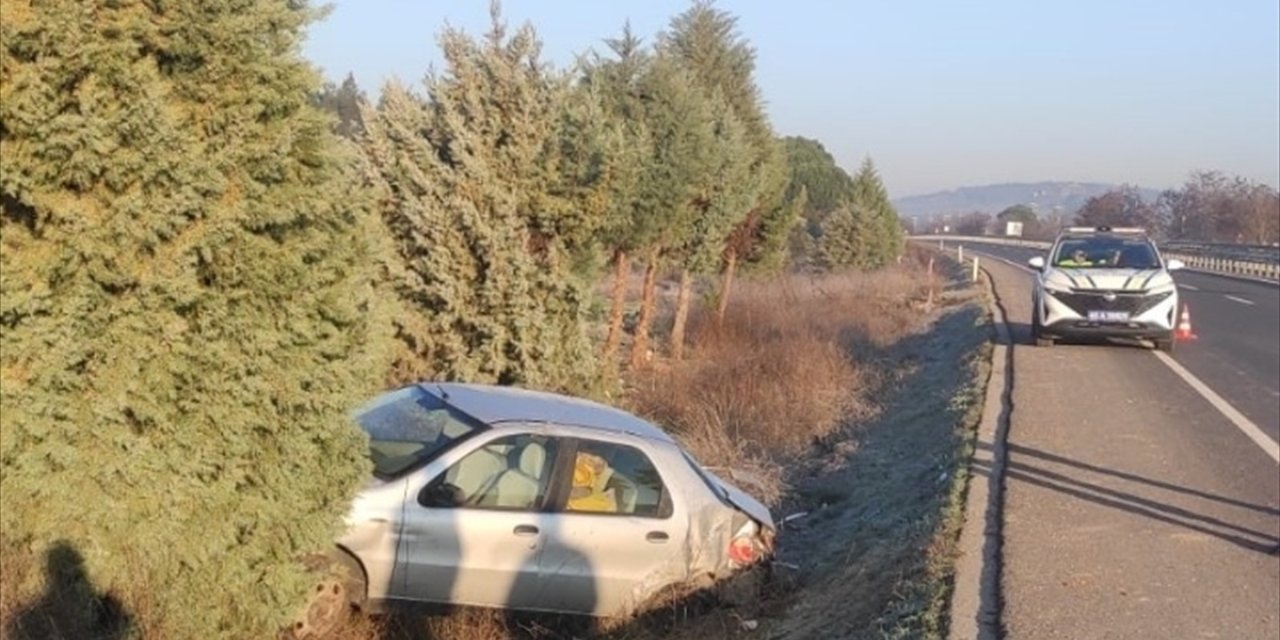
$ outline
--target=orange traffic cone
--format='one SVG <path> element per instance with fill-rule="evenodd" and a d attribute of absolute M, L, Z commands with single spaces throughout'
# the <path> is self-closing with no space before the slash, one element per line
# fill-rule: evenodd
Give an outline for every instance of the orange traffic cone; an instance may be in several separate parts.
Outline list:
<path fill-rule="evenodd" d="M 1188 305 L 1184 305 L 1180 317 L 1179 322 L 1175 331 L 1175 339 L 1182 342 L 1195 340 L 1199 337 L 1193 332 Z"/>

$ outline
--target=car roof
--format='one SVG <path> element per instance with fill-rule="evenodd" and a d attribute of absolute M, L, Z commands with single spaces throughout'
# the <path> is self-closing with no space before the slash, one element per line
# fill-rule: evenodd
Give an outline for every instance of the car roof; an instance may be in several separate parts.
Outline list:
<path fill-rule="evenodd" d="M 627 412 L 585 399 L 551 393 L 503 386 L 445 382 L 425 382 L 418 385 L 423 390 L 438 396 L 450 405 L 489 425 L 511 422 L 549 423 L 590 428 L 618 433 L 626 433 L 657 441 L 674 442 L 671 436 L 655 425 Z"/>

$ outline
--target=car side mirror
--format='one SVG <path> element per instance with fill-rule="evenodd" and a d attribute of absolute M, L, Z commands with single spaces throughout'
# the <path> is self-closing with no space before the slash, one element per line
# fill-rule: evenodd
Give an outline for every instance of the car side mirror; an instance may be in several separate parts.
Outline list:
<path fill-rule="evenodd" d="M 1034 256 L 1028 260 L 1028 265 L 1033 268 L 1037 270 L 1043 270 L 1046 264 L 1045 260 L 1043 256 Z"/>
<path fill-rule="evenodd" d="M 1166 264 L 1166 269 L 1169 271 L 1173 271 L 1180 270 L 1185 268 L 1185 264 L 1181 260 L 1177 259 L 1169 259 Z"/>
<path fill-rule="evenodd" d="M 465 496 L 460 488 L 455 485 L 445 482 L 430 483 L 418 493 L 418 503 L 424 507 L 451 508 L 461 506 L 465 500 Z"/>

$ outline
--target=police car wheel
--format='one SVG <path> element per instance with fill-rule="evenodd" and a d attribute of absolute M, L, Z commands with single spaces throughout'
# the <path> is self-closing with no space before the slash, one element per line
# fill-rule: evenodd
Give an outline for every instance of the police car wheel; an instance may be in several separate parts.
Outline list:
<path fill-rule="evenodd" d="M 1032 324 L 1031 331 L 1033 339 L 1037 347 L 1052 347 L 1055 343 L 1054 339 L 1043 335 L 1042 328 L 1040 324 L 1038 311 L 1033 310 Z"/>

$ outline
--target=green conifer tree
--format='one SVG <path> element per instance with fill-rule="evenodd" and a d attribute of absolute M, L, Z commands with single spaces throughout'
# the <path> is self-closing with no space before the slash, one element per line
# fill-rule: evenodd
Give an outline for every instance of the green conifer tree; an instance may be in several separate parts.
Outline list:
<path fill-rule="evenodd" d="M 782 201 L 786 186 L 786 166 L 765 113 L 759 90 L 754 80 L 755 50 L 737 29 L 737 18 L 728 12 L 716 8 L 711 0 L 697 0 L 689 9 L 673 18 L 668 29 L 659 36 L 659 50 L 688 69 L 708 95 L 720 95 L 731 108 L 744 129 L 747 142 L 750 180 L 738 186 L 752 195 L 744 200 L 750 204 L 737 213 L 738 220 L 733 233 L 728 235 L 723 252 L 723 274 L 718 311 L 722 317 L 728 301 L 734 274 L 740 260 L 770 268 L 780 265 L 791 230 L 797 221 Z"/>
<path fill-rule="evenodd" d="M 817 263 L 821 268 L 832 269 L 859 265 L 865 254 L 865 246 L 862 235 L 863 229 L 861 222 L 862 214 L 852 205 L 846 204 L 828 213 L 823 219 L 820 236 L 817 240 Z"/>
<path fill-rule="evenodd" d="M 618 37 L 604 40 L 612 56 L 592 55 L 582 70 L 581 86 L 600 96 L 617 143 L 599 237 L 601 247 L 613 264 L 613 282 L 607 332 L 602 352 L 606 366 L 611 367 L 621 341 L 627 290 L 626 283 L 635 254 L 650 245 L 658 231 L 659 218 L 639 215 L 645 187 L 653 166 L 650 161 L 655 143 L 646 121 L 644 98 L 644 82 L 653 61 L 627 23 Z"/>
<path fill-rule="evenodd" d="M 395 321 L 400 348 L 396 379 L 441 378 L 509 383 L 580 392 L 597 382 L 593 357 L 583 331 L 584 290 L 572 275 L 575 252 L 591 245 L 605 207 L 595 202 L 609 173 L 598 161 L 596 143 L 574 129 L 595 116 L 589 104 L 570 109 L 567 79 L 550 71 L 539 59 L 540 45 L 532 28 L 526 25 L 509 37 L 495 5 L 491 30 L 482 41 L 450 28 L 441 37 L 446 71 L 429 77 L 425 100 L 393 82 L 385 88 L 379 108 L 365 111 L 366 151 L 382 191 L 382 214 L 396 246 L 392 285 L 404 313 Z"/>
<path fill-rule="evenodd" d="M 863 214 L 858 222 L 860 229 L 858 233 L 862 244 L 861 255 L 857 261 L 860 266 L 871 268 L 883 266 L 894 260 L 900 254 L 904 241 L 897 213 L 891 202 L 872 160 L 867 157 L 853 178 L 851 200 L 854 205 L 854 210 Z"/>
<path fill-rule="evenodd" d="M 372 391 L 382 364 L 368 314 L 370 248 L 361 189 L 324 116 L 308 103 L 320 80 L 299 55 L 304 26 L 316 15 L 304 2 L 212 1 L 196 3 L 5 2 L 0 37 L 0 236 L 2 240 L 0 292 L 0 528 L 6 548 L 36 555 L 69 544 L 82 555 L 95 587 L 118 594 L 125 608 L 149 611 L 148 627 L 174 638 L 267 637 L 301 605 L 312 580 L 296 561 L 303 554 L 329 546 L 356 487 L 367 477 L 364 440 L 347 413 Z"/>
<path fill-rule="evenodd" d="M 694 205 L 713 166 L 716 146 L 716 116 L 712 102 L 686 69 L 670 58 L 659 55 L 648 68 L 641 82 L 641 113 L 650 144 L 632 210 L 633 240 L 642 243 L 645 265 L 641 307 L 631 354 L 631 365 L 640 367 L 647 360 L 649 333 L 655 313 L 656 274 L 664 262 L 672 259 L 696 231 L 698 213 Z"/>
<path fill-rule="evenodd" d="M 751 153 L 745 128 L 729 104 L 716 92 L 707 99 L 711 134 L 709 143 L 699 148 L 688 165 L 692 182 L 691 200 L 680 204 L 677 219 L 679 237 L 669 253 L 680 269 L 681 276 L 671 334 L 670 353 L 676 359 L 682 358 L 686 325 L 691 299 L 693 281 L 696 276 L 716 273 L 720 268 L 724 251 L 730 235 L 741 220 L 741 212 L 751 207 L 755 192 L 742 186 L 751 180 Z"/>

